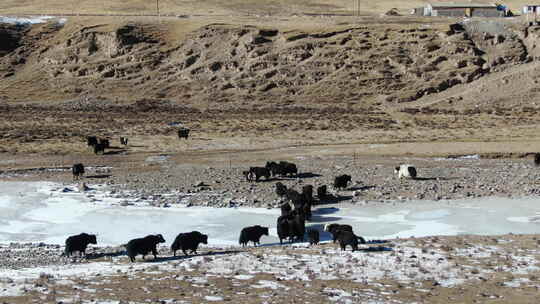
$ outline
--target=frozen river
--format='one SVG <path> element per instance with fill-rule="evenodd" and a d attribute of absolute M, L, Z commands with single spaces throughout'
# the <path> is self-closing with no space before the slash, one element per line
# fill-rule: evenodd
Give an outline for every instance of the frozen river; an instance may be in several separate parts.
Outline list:
<path fill-rule="evenodd" d="M 236 244 L 241 227 L 259 224 L 270 227 L 270 237 L 263 237 L 262 243 L 272 243 L 277 241 L 275 223 L 280 211 L 256 208 L 230 208 L 222 209 L 195 207 L 154 208 L 150 207 L 122 207 L 117 205 L 121 199 L 109 197 L 98 191 L 91 191 L 84 194 L 76 192 L 63 193 L 61 185 L 45 182 L 0 182 L 0 242 L 41 242 L 62 244 L 67 236 L 84 232 L 97 234 L 99 244 L 117 245 L 126 243 L 129 239 L 161 232 L 169 245 L 178 233 L 198 230 L 209 235 L 209 244 L 229 245 Z M 437 235 L 473 234 L 540 233 L 540 198 L 511 199 L 495 198 L 451 201 L 391 203 L 384 206 L 354 206 L 347 204 L 332 206 L 316 206 L 314 220 L 307 225 L 322 229 L 322 225 L 334 222 L 352 224 L 356 233 L 369 239 Z M 98 200 L 91 201 L 89 194 Z"/>

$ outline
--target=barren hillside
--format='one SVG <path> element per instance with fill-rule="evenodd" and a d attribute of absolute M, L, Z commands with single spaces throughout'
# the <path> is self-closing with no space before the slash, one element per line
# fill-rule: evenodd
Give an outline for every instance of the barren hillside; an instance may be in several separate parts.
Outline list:
<path fill-rule="evenodd" d="M 0 24 L 0 37 L 5 42 L 0 48 L 0 95 L 6 115 L 0 127 L 3 132 L 2 150 L 12 152 L 65 151 L 66 147 L 58 147 L 58 142 L 80 142 L 80 137 L 89 134 L 143 136 L 153 135 L 154 145 L 171 147 L 167 138 L 174 131 L 164 123 L 181 120 L 204 138 L 230 138 L 230 134 L 249 139 L 249 148 L 271 138 L 298 144 L 362 142 L 457 140 L 516 140 L 536 138 L 538 128 L 537 81 L 539 75 L 537 38 L 540 27 L 524 25 L 519 19 L 462 21 L 457 19 L 415 18 L 407 16 L 341 16 L 337 12 L 333 15 L 301 15 L 227 16 L 190 15 L 157 19 L 153 17 L 70 16 L 65 23 L 55 18 L 46 23 L 27 26 Z M 82 144 L 68 150 L 84 151 Z M 17 6 L 22 10 L 39 7 Z M 173 150 L 186 148 L 177 146 Z"/>

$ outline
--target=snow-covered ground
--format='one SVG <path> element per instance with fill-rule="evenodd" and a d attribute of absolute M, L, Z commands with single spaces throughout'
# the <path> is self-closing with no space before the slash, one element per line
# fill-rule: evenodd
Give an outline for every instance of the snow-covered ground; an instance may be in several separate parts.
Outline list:
<path fill-rule="evenodd" d="M 209 235 L 209 243 L 215 245 L 236 245 L 239 233 L 243 227 L 257 224 L 270 227 L 270 237 L 263 237 L 262 243 L 274 243 L 278 241 L 276 237 L 275 222 L 280 212 L 278 209 L 249 208 L 220 208 L 190 207 L 180 204 L 165 208 L 150 207 L 147 201 L 139 199 L 131 202 L 132 206 L 120 206 L 126 199 L 105 190 L 103 186 L 90 185 L 93 190 L 81 193 L 75 185 L 65 186 L 48 182 L 0 182 L 0 243 L 17 242 L 42 242 L 62 245 L 67 236 L 84 232 L 97 234 L 99 245 L 121 245 L 131 239 L 149 234 L 162 233 L 169 245 L 178 233 L 197 230 Z M 314 220 L 307 225 L 321 230 L 324 224 L 334 222 L 351 224 L 357 233 L 369 239 L 380 239 L 400 237 L 467 234 L 540 233 L 540 205 L 537 198 L 512 199 L 486 198 L 480 199 L 457 201 L 391 203 L 375 206 L 357 206 L 346 204 L 331 206 L 316 206 Z M 330 237 L 326 234 L 322 234 L 323 240 Z M 181 197 L 185 194 L 173 193 Z"/>
<path fill-rule="evenodd" d="M 111 276 L 128 276 L 130 280 L 153 273 L 160 276 L 160 280 L 169 278 L 171 273 L 177 273 L 175 279 L 190 282 L 195 286 L 210 284 L 216 277 L 239 281 L 251 281 L 249 288 L 288 292 L 288 282 L 301 282 L 341 280 L 378 287 L 377 280 L 390 279 L 422 292 L 421 281 L 434 281 L 441 286 L 450 287 L 463 284 L 468 281 L 479 281 L 489 274 L 504 271 L 520 277 L 505 282 L 506 286 L 536 286 L 534 282 L 527 281 L 527 274 L 539 272 L 536 256 L 539 250 L 523 250 L 518 254 L 508 252 L 500 245 L 511 241 L 503 240 L 493 245 L 478 245 L 468 244 L 449 252 L 446 243 L 432 238 L 428 247 L 423 240 L 396 240 L 391 243 L 392 250 L 380 252 L 342 251 L 335 247 L 308 247 L 307 243 L 263 248 L 259 251 L 238 251 L 237 238 L 241 227 L 258 224 L 269 226 L 271 236 L 261 239 L 265 245 L 276 243 L 275 221 L 279 213 L 278 209 L 185 207 L 181 204 L 166 208 L 148 207 L 148 201 L 138 199 L 129 206 L 120 205 L 127 199 L 99 185 L 89 185 L 93 190 L 81 193 L 74 184 L 66 186 L 47 182 L 0 182 L 0 243 L 17 242 L 41 242 L 62 244 L 67 236 L 85 231 L 98 234 L 98 245 L 120 245 L 132 238 L 152 233 L 162 233 L 169 245 L 178 232 L 198 230 L 209 235 L 210 251 L 198 256 L 171 258 L 164 247 L 160 251 L 161 259 L 150 263 L 127 263 L 127 258 L 122 255 L 94 261 L 64 265 L 50 265 L 19 269 L 0 269 L 0 297 L 24 295 L 30 291 L 40 291 L 34 280 L 45 278 L 57 285 L 70 284 L 83 278 L 91 282 L 96 278 Z M 464 201 L 391 203 L 380 206 L 353 206 L 346 204 L 331 206 L 317 206 L 313 222 L 307 224 L 321 229 L 324 223 L 337 222 L 352 224 L 357 233 L 371 239 L 432 235 L 525 233 L 539 233 L 538 219 L 540 208 L 537 199 L 527 198 L 515 200 L 491 198 Z M 323 292 L 330 301 L 354 302 L 357 296 L 341 289 L 325 288 Z M 488 264 L 483 269 L 470 266 L 493 256 L 506 256 L 506 265 Z M 204 301 L 222 301 L 223 294 L 200 294 Z M 458 268 L 450 254 L 465 259 L 466 263 Z M 275 280 L 257 279 L 261 275 L 271 275 Z M 79 287 L 80 293 L 91 289 Z M 380 295 L 374 293 L 374 299 L 380 299 Z M 187 194 L 173 193 L 181 197 Z M 10 250 L 7 245 L 1 250 Z"/>
<path fill-rule="evenodd" d="M 14 17 L 0 16 L 0 23 L 4 23 L 21 25 L 34 24 L 45 23 L 51 21 L 51 20 L 55 21 L 60 24 L 64 24 L 67 20 L 68 19 L 62 18 L 58 19 L 57 17 L 49 16 L 44 16 L 22 17 Z"/>

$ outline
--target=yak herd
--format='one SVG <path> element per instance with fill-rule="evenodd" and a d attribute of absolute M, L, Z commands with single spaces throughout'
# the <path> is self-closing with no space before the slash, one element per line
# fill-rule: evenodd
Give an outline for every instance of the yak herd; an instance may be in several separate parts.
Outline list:
<path fill-rule="evenodd" d="M 157 234 L 133 239 L 123 245 L 131 262 L 135 262 L 136 255 L 142 255 L 143 261 L 146 255 L 152 254 L 156 260 L 158 254 L 157 247 L 159 243 L 165 243 L 165 240 L 161 234 Z M 170 247 L 174 257 L 179 249 L 183 251 L 184 255 L 193 254 L 197 254 L 198 244 L 208 244 L 208 236 L 197 231 L 185 233 L 179 233 Z M 334 244 L 337 240 L 342 250 L 346 250 L 346 246 L 350 245 L 353 251 L 358 250 L 358 243 L 366 243 L 364 239 L 354 234 L 350 225 L 330 224 L 324 225 L 324 230 L 331 233 Z M 92 234 L 82 233 L 81 234 L 70 236 L 65 240 L 65 249 L 63 255 L 69 257 L 75 252 L 79 252 L 79 256 L 86 256 L 86 250 L 89 244 L 97 244 L 97 236 Z M 260 240 L 263 235 L 269 236 L 269 228 L 256 225 L 243 228 L 240 233 L 239 244 L 245 247 L 250 241 L 255 246 L 260 245 Z M 291 228 L 281 226 L 285 223 L 280 216 L 278 220 L 278 232 L 281 242 L 283 237 L 282 233 L 288 231 L 294 230 L 294 234 L 289 234 L 291 242 L 295 237 L 303 242 L 304 234 L 299 227 L 293 227 L 302 222 L 300 212 L 292 217 Z M 318 244 L 320 239 L 318 230 L 308 228 L 307 233 L 310 245 L 314 245 Z"/>
<path fill-rule="evenodd" d="M 105 149 L 111 149 L 110 140 L 107 138 L 99 138 L 96 136 L 87 136 L 86 138 L 87 146 L 92 148 L 95 154 L 105 154 Z M 186 128 L 180 128 L 177 132 L 178 138 L 181 139 L 183 138 L 187 140 L 189 136 L 190 129 Z M 119 137 L 120 145 L 124 146 L 128 146 L 128 137 Z"/>
<path fill-rule="evenodd" d="M 297 241 L 304 242 L 306 234 L 310 245 L 317 245 L 320 240 L 319 230 L 310 228 L 306 229 L 306 221 L 312 220 L 312 207 L 315 203 L 314 194 L 314 188 L 311 184 L 303 186 L 300 193 L 278 181 L 275 185 L 275 193 L 284 200 L 281 206 L 281 214 L 276 220 L 277 234 L 281 245 L 285 241 L 293 242 Z M 246 171 L 242 172 L 246 180 L 250 182 L 258 182 L 263 178 L 267 181 L 277 177 L 298 177 L 298 167 L 293 163 L 285 161 L 276 162 L 270 161 L 263 167 L 251 167 Z M 157 259 L 157 245 L 166 241 L 160 233 L 130 240 L 124 247 L 132 263 L 137 255 L 142 255 L 143 258 L 150 253 Z M 365 239 L 356 235 L 350 225 L 326 224 L 323 230 L 332 234 L 332 242 L 338 242 L 342 250 L 346 250 L 347 245 L 354 251 L 358 250 L 358 245 L 366 243 Z M 208 244 L 208 236 L 197 231 L 178 234 L 171 246 L 171 250 L 175 257 L 177 251 L 181 249 L 184 255 L 197 254 L 198 244 Z M 96 235 L 83 233 L 78 235 L 71 236 L 66 239 L 64 255 L 71 256 L 74 251 L 84 255 L 89 244 L 97 244 Z M 263 235 L 269 236 L 269 228 L 257 225 L 243 228 L 240 233 L 239 244 L 245 247 L 250 241 L 255 246 L 260 245 L 260 240 Z M 95 154 L 103 154 L 106 149 L 110 148 L 109 139 L 87 136 L 87 145 L 93 147 Z M 417 179 L 417 169 L 411 165 L 403 164 L 395 168 L 394 172 L 400 178 Z M 345 189 L 352 180 L 351 175 L 339 175 L 334 178 L 333 188 L 337 190 Z M 321 185 L 316 188 L 317 201 L 322 201 L 329 197 L 327 185 Z M 84 166 L 81 162 L 73 165 L 72 172 L 75 179 L 82 177 L 85 172 Z M 188 139 L 189 129 L 181 128 L 178 132 L 178 137 Z M 540 152 L 534 155 L 534 164 L 540 167 Z M 120 145 L 127 145 L 129 140 L 125 137 L 120 137 Z"/>
<path fill-rule="evenodd" d="M 314 229 L 306 229 L 306 222 L 312 219 L 312 207 L 315 202 L 313 185 L 303 185 L 301 193 L 289 187 L 278 181 L 275 185 L 275 193 L 285 201 L 281 206 L 281 214 L 278 218 L 276 224 L 278 237 L 281 245 L 285 241 L 293 242 L 297 241 L 304 242 L 306 234 L 310 245 L 317 245 L 320 240 L 319 230 Z M 272 177 L 298 177 L 298 169 L 296 165 L 289 162 L 282 161 L 278 162 L 267 162 L 265 167 L 252 167 L 243 173 L 248 181 L 257 181 L 262 177 L 268 180 Z M 127 255 L 133 263 L 137 255 L 142 255 L 143 259 L 150 253 L 157 259 L 157 245 L 166 241 L 161 234 L 157 234 L 133 239 L 124 245 Z M 198 244 L 208 244 L 208 236 L 197 231 L 185 233 L 180 233 L 170 247 L 175 257 L 177 251 L 181 249 L 184 255 L 197 254 Z M 364 239 L 355 235 L 350 225 L 329 224 L 324 226 L 324 230 L 330 233 L 334 242 L 338 241 L 343 251 L 347 246 L 351 246 L 353 251 L 358 250 L 358 243 L 365 243 Z M 69 256 L 76 251 L 85 256 L 86 249 L 89 244 L 97 244 L 96 235 L 83 233 L 78 235 L 71 236 L 66 239 L 64 255 Z M 269 228 L 256 225 L 243 228 L 240 233 L 239 244 L 244 247 L 252 242 L 254 246 L 260 245 L 260 240 L 263 235 L 269 236 Z M 351 175 L 341 175 L 334 178 L 334 189 L 345 189 L 351 180 Z M 326 184 L 316 188 L 316 194 L 320 202 L 328 197 Z M 84 173 L 84 166 L 81 162 L 72 167 L 74 178 L 80 178 Z M 100 146 L 104 142 L 94 137 L 89 137 L 88 144 Z M 121 138 L 121 144 L 127 144 L 127 138 Z"/>

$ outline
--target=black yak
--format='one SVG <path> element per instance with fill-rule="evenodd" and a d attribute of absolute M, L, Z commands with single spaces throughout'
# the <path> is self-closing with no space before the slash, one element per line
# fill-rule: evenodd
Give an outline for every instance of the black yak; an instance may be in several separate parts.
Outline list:
<path fill-rule="evenodd" d="M 72 172 L 74 179 L 78 179 L 84 175 L 85 171 L 84 165 L 81 163 L 76 163 L 78 164 L 74 164 L 72 168 Z"/>
<path fill-rule="evenodd" d="M 260 239 L 262 235 L 269 235 L 269 232 L 268 227 L 264 227 L 257 225 L 256 226 L 252 226 L 243 228 L 240 234 L 239 240 L 239 244 L 240 244 L 244 247 L 247 245 L 249 241 L 253 242 L 255 246 L 260 243 Z"/>
<path fill-rule="evenodd" d="M 540 153 L 536 153 L 534 157 L 534 163 L 536 166 L 540 166 Z"/>
<path fill-rule="evenodd" d="M 334 243 L 336 242 L 338 235 L 340 231 L 348 231 L 353 232 L 352 226 L 344 224 L 343 225 L 339 224 L 326 224 L 324 227 L 324 231 L 328 232 L 332 234 L 332 238 Z"/>
<path fill-rule="evenodd" d="M 283 244 L 283 240 L 289 238 L 290 241 L 292 241 L 292 236 L 291 229 L 289 221 L 292 220 L 288 213 L 287 215 L 283 215 L 277 218 L 277 231 L 278 237 L 280 241 L 280 244 Z"/>
<path fill-rule="evenodd" d="M 319 202 L 321 200 L 324 200 L 327 196 L 327 187 L 326 185 L 322 185 L 317 188 L 317 197 L 319 198 Z"/>
<path fill-rule="evenodd" d="M 282 216 L 291 214 L 292 208 L 289 203 L 285 203 L 280 206 L 281 210 L 281 214 Z"/>
<path fill-rule="evenodd" d="M 347 186 L 348 182 L 351 182 L 352 179 L 350 175 L 342 175 L 335 177 L 334 184 L 334 188 L 338 189 L 340 188 L 345 189 Z"/>
<path fill-rule="evenodd" d="M 311 210 L 311 204 L 304 194 L 299 194 L 296 190 L 292 189 L 288 189 L 286 195 L 287 199 L 290 200 L 294 207 L 294 210 L 301 210 L 306 219 L 310 220 L 312 215 Z"/>
<path fill-rule="evenodd" d="M 308 229 L 307 232 L 308 238 L 310 245 L 316 245 L 318 244 L 320 240 L 319 231 L 315 229 Z"/>
<path fill-rule="evenodd" d="M 171 247 L 171 251 L 173 251 L 173 255 L 176 256 L 176 251 L 181 249 L 186 256 L 187 254 L 187 250 L 189 250 L 193 253 L 197 254 L 196 250 L 197 250 L 199 243 L 207 244 L 208 236 L 197 231 L 193 231 L 188 233 L 180 233 L 175 239 Z"/>
<path fill-rule="evenodd" d="M 287 192 L 287 187 L 283 184 L 281 182 L 277 182 L 275 186 L 276 186 L 276 194 L 281 197 L 285 196 Z"/>
<path fill-rule="evenodd" d="M 366 243 L 363 237 L 356 236 L 353 232 L 349 231 L 341 230 L 339 231 L 338 232 L 337 239 L 339 243 L 342 250 L 346 250 L 346 246 L 349 245 L 352 247 L 352 251 L 354 251 L 358 250 L 358 244 L 364 244 Z"/>
<path fill-rule="evenodd" d="M 272 176 L 287 176 L 289 175 L 296 176 L 298 172 L 297 166 L 293 163 L 290 163 L 285 161 L 281 161 L 278 163 L 271 161 L 272 162 L 267 162 L 265 167 L 271 172 Z"/>
<path fill-rule="evenodd" d="M 96 155 L 100 153 L 103 154 L 104 154 L 105 150 L 106 147 L 103 144 L 99 143 L 98 143 L 93 146 L 94 148 L 94 152 Z"/>
<path fill-rule="evenodd" d="M 306 185 L 302 187 L 302 194 L 306 200 L 307 202 L 312 203 L 313 201 L 313 186 L 311 185 Z"/>
<path fill-rule="evenodd" d="M 120 144 L 126 146 L 128 143 L 128 138 L 126 137 L 120 137 Z"/>
<path fill-rule="evenodd" d="M 277 221 L 277 230 L 281 245 L 283 240 L 288 238 L 291 242 L 295 240 L 304 241 L 305 225 L 305 218 L 303 212 L 300 210 L 294 210 L 288 214 L 280 216 Z"/>
<path fill-rule="evenodd" d="M 99 144 L 103 146 L 105 148 L 110 148 L 110 143 L 108 139 L 100 139 L 99 142 Z"/>
<path fill-rule="evenodd" d="M 187 140 L 189 135 L 190 129 L 186 128 L 183 128 L 179 129 L 177 134 L 178 134 L 179 139 L 185 138 Z"/>
<path fill-rule="evenodd" d="M 313 196 L 313 186 L 311 185 L 305 185 L 307 186 L 303 186 L 302 191 L 304 206 L 303 206 L 305 214 L 307 220 L 311 220 L 312 216 L 312 212 L 311 208 L 313 204 L 314 201 Z"/>
<path fill-rule="evenodd" d="M 298 170 L 296 165 L 294 163 L 290 163 L 285 161 L 280 161 L 279 165 L 281 166 L 283 175 L 288 175 L 295 176 L 298 174 Z"/>
<path fill-rule="evenodd" d="M 249 172 L 253 175 L 255 176 L 255 181 L 258 181 L 260 177 L 265 177 L 266 181 L 267 180 L 269 179 L 271 175 L 270 172 L 267 168 L 263 167 L 250 167 Z"/>
<path fill-rule="evenodd" d="M 85 233 L 81 233 L 81 234 L 68 237 L 65 242 L 65 250 L 64 254 L 70 257 L 73 252 L 78 251 L 81 256 L 86 254 L 85 252 L 88 244 L 97 244 L 96 235 L 89 234 Z"/>
<path fill-rule="evenodd" d="M 267 168 L 270 172 L 272 176 L 281 176 L 285 174 L 282 171 L 282 167 L 278 164 L 275 162 L 271 161 L 266 163 L 265 168 Z"/>
<path fill-rule="evenodd" d="M 305 214 L 302 209 L 298 209 L 300 210 L 294 210 L 291 214 L 291 216 L 293 216 L 292 222 L 290 222 L 291 232 L 295 239 L 300 241 L 302 242 L 304 241 L 305 227 L 305 223 L 306 219 Z"/>
<path fill-rule="evenodd" d="M 96 136 L 87 136 L 87 145 L 90 146 L 96 146 L 94 145 L 98 144 L 98 141 Z"/>
<path fill-rule="evenodd" d="M 163 243 L 166 241 L 161 234 L 155 235 L 149 235 L 143 238 L 132 239 L 126 244 L 127 254 L 132 262 L 134 262 L 136 255 L 141 254 L 143 255 L 143 259 L 148 253 L 152 253 L 154 256 L 154 258 L 157 258 L 157 249 L 156 247 L 158 243 Z"/>

